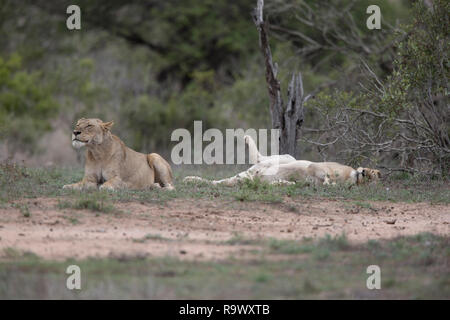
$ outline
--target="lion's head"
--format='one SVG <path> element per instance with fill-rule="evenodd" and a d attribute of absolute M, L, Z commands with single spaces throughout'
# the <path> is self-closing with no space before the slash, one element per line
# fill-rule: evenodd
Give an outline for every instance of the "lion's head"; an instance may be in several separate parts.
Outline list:
<path fill-rule="evenodd" d="M 73 147 L 78 148 L 85 146 L 94 145 L 98 145 L 102 143 L 106 134 L 109 134 L 110 129 L 113 125 L 113 121 L 108 122 L 104 122 L 99 119 L 88 119 L 82 118 L 77 121 L 74 130 L 72 134 L 72 143 Z"/>
<path fill-rule="evenodd" d="M 381 178 L 381 174 L 379 170 L 368 168 L 364 168 L 360 167 L 356 170 L 361 174 L 361 178 L 370 181 L 377 181 Z"/>

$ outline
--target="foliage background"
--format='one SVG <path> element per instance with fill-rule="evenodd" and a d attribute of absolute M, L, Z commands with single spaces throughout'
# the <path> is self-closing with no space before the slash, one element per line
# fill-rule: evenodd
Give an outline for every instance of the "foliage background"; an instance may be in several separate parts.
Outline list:
<path fill-rule="evenodd" d="M 26 160 L 29 165 L 76 165 L 81 158 L 70 146 L 71 127 L 78 117 L 99 117 L 106 121 L 115 120 L 114 132 L 131 147 L 144 152 L 158 152 L 168 156 L 171 148 L 170 135 L 175 128 L 193 129 L 193 120 L 203 120 L 203 128 L 270 128 L 270 118 L 262 58 L 258 45 L 258 35 L 250 14 L 257 1 L 196 0 L 176 1 L 151 0 L 139 1 L 54 1 L 0 0 L 0 155 L 2 159 Z M 444 59 L 443 68 L 432 76 L 441 80 L 436 88 L 444 98 L 448 97 L 448 60 L 437 53 L 425 36 L 409 33 L 414 22 L 413 6 L 421 4 L 405 0 L 353 1 L 266 0 L 266 14 L 270 23 L 270 35 L 274 59 L 279 65 L 279 77 L 285 92 L 291 71 L 302 70 L 305 91 L 318 94 L 305 111 L 305 141 L 300 141 L 302 158 L 314 160 L 338 160 L 347 163 L 365 165 L 373 164 L 370 156 L 357 157 L 353 154 L 339 154 L 339 147 L 324 149 L 309 142 L 311 130 L 319 130 L 324 121 L 319 111 L 324 106 L 335 109 L 354 104 L 372 110 L 374 101 L 380 97 L 366 96 L 360 84 L 368 80 L 365 62 L 381 82 L 393 83 L 401 78 L 401 93 L 422 85 L 430 76 L 426 74 L 438 59 Z M 79 4 L 82 14 L 82 31 L 69 31 L 66 27 L 66 7 L 71 4 Z M 383 18 L 381 30 L 368 30 L 365 25 L 368 16 L 365 11 L 371 3 L 380 6 Z M 448 41 L 448 11 L 442 15 L 441 30 L 435 25 L 429 28 Z M 376 158 L 376 163 L 405 166 L 397 155 Z M 384 97 L 385 107 L 393 111 L 398 105 L 398 93 Z M 443 132 L 449 133 L 448 102 L 444 103 Z M 410 73 L 419 60 L 424 68 L 422 74 Z M 412 98 L 418 101 L 424 98 L 419 95 Z M 400 45 L 412 42 L 406 49 Z M 405 58 L 399 60 L 399 52 L 403 53 Z M 434 21 L 423 21 L 426 26 Z"/>

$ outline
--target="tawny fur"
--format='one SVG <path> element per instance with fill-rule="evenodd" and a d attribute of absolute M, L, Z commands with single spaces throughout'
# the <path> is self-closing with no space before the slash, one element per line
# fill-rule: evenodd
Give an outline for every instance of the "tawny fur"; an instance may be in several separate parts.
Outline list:
<path fill-rule="evenodd" d="M 308 168 L 308 175 L 314 182 L 317 185 L 321 184 L 326 185 L 340 183 L 358 184 L 361 180 L 358 178 L 359 174 L 356 170 L 349 166 L 343 165 L 336 162 L 316 162 L 311 164 Z"/>
<path fill-rule="evenodd" d="M 359 167 L 357 170 L 361 175 L 363 180 L 369 182 L 376 183 L 380 180 L 381 176 L 381 174 L 379 170 L 375 169 Z"/>
<path fill-rule="evenodd" d="M 74 147 L 79 148 L 86 145 L 86 157 L 84 177 L 81 181 L 73 184 L 66 185 L 62 188 L 82 190 L 80 189 L 97 188 L 109 190 L 114 190 L 126 188 L 133 189 L 144 189 L 158 187 L 162 187 L 166 189 L 174 189 L 172 171 L 170 165 L 159 155 L 155 153 L 145 154 L 137 152 L 129 148 L 116 136 L 110 132 L 113 122 L 106 123 L 99 119 L 87 119 L 81 118 L 76 124 L 72 138 L 72 143 Z"/>

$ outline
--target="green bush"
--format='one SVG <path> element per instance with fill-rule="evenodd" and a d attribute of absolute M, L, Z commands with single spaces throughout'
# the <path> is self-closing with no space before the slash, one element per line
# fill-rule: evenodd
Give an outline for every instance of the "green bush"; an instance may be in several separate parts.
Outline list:
<path fill-rule="evenodd" d="M 50 87 L 42 82 L 42 77 L 40 72 L 28 72 L 22 68 L 21 56 L 14 54 L 7 58 L 0 57 L 0 135 L 6 142 L 14 142 L 13 148 L 10 152 L 14 152 L 14 146 L 29 147 L 33 146 L 34 142 L 39 139 L 41 134 L 51 129 L 51 118 L 57 115 L 58 106 L 52 97 L 52 93 Z"/>

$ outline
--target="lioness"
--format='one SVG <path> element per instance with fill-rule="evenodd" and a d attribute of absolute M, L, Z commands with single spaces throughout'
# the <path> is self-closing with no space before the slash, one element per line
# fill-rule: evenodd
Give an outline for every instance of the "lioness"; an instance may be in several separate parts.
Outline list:
<path fill-rule="evenodd" d="M 229 186 L 233 186 L 247 179 L 252 181 L 256 178 L 271 184 L 284 185 L 290 185 L 301 181 L 318 185 L 327 185 L 341 183 L 346 183 L 351 185 L 364 183 L 369 180 L 376 180 L 381 176 L 378 170 L 367 168 L 359 168 L 356 170 L 349 166 L 334 162 L 313 162 L 306 160 L 295 160 L 291 155 L 282 155 L 262 156 L 259 152 L 254 141 L 250 136 L 246 135 L 243 140 L 248 144 L 250 157 L 256 162 L 252 167 L 232 177 L 219 180 L 209 180 L 196 176 L 189 176 L 184 178 L 183 181 L 188 182 L 204 182 L 214 184 L 219 184 Z"/>
<path fill-rule="evenodd" d="M 256 164 L 244 171 L 232 177 L 220 180 L 207 180 L 203 178 L 195 176 L 191 176 L 185 177 L 183 181 L 189 182 L 190 181 L 195 182 L 200 181 L 215 184 L 220 184 L 228 186 L 233 186 L 241 182 L 246 179 L 253 180 L 256 178 L 271 184 L 284 185 L 288 185 L 303 181 L 309 183 L 316 185 L 333 185 L 339 183 L 347 183 L 351 185 L 364 183 L 363 173 L 356 170 L 351 167 L 334 162 L 313 162 L 305 160 L 298 160 L 292 162 L 279 164 L 271 161 L 264 161 Z"/>
<path fill-rule="evenodd" d="M 156 187 L 162 187 L 170 190 L 174 189 L 173 184 L 173 177 L 171 167 L 160 155 L 153 153 L 147 155 L 135 151 L 129 148 L 116 136 L 110 132 L 113 122 L 104 122 L 99 119 L 87 119 L 81 118 L 77 123 L 72 134 L 72 147 L 79 148 L 86 146 L 86 154 L 85 171 L 83 179 L 79 182 L 63 186 L 63 188 L 77 189 L 77 190 L 100 187 L 100 189 L 113 190 L 123 188 L 140 189 Z"/>

